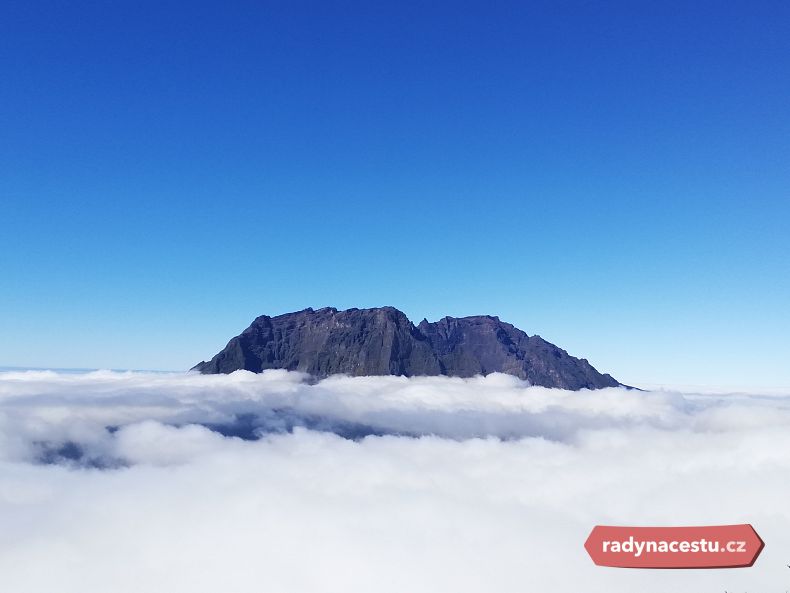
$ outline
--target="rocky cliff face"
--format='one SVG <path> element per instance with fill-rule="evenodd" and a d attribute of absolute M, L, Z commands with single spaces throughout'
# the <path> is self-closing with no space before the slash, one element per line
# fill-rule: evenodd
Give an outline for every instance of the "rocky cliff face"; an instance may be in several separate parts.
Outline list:
<path fill-rule="evenodd" d="M 424 319 L 417 327 L 400 311 L 391 307 L 382 308 L 338 310 L 333 308 L 313 309 L 273 317 L 261 316 L 208 362 L 201 362 L 192 369 L 205 374 L 228 373 L 241 369 L 260 372 L 266 369 L 298 370 L 322 378 L 333 374 L 364 375 L 443 375 L 465 377 L 496 372 L 511 374 L 537 385 L 575 390 L 621 385 L 608 374 L 601 374 L 585 360 L 576 358 L 538 336 L 531 336 L 496 317 L 482 316 L 458 318 L 446 317 L 433 324 Z"/>

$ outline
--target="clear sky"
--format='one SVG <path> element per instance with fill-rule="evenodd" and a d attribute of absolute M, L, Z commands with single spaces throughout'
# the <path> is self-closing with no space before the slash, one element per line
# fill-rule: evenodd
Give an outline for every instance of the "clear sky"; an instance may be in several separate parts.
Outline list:
<path fill-rule="evenodd" d="M 449 315 L 494 314 L 563 347 L 626 382 L 790 386 L 790 6 L 787 2 L 268 2 L 46 2 L 10 0 L 0 6 L 0 366 L 184 369 L 213 355 L 256 316 L 330 305 L 340 308 L 394 305 L 416 321 Z"/>

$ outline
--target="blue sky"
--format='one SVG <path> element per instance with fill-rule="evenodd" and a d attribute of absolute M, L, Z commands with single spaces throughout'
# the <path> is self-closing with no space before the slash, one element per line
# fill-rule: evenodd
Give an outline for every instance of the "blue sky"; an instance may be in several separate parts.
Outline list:
<path fill-rule="evenodd" d="M 448 315 L 495 314 L 566 349 L 626 382 L 790 386 L 790 238 L 790 9 L 785 2 L 434 2 L 8 2 L 0 7 L 0 278 L 0 366 L 184 369 L 212 355 L 256 316 L 330 305 L 341 308 L 395 305 L 416 321 Z"/>

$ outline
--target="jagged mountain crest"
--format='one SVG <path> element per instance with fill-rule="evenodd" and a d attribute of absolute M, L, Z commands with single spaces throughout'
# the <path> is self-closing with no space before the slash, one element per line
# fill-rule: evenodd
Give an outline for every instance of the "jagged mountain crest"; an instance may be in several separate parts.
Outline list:
<path fill-rule="evenodd" d="M 303 371 L 321 379 L 332 374 L 428 376 L 443 375 L 463 377 L 500 372 L 513 375 L 537 385 L 570 389 L 597 388 L 621 385 L 608 374 L 601 374 L 584 359 L 576 358 L 537 335 L 532 336 L 495 316 L 445 317 L 435 322 L 421 321 L 416 327 L 404 313 L 393 307 L 339 310 L 331 306 L 315 310 L 311 308 L 273 317 L 262 315 L 208 362 L 201 362 L 192 369 L 204 373 L 227 373 L 241 369 L 257 372 L 274 368 Z"/>

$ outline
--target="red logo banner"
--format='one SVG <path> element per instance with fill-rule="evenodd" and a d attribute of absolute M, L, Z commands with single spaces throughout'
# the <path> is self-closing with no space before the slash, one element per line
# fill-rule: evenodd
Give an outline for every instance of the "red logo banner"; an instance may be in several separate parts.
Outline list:
<path fill-rule="evenodd" d="M 601 566 L 632 568 L 732 568 L 753 566 L 765 544 L 750 524 L 680 527 L 651 527 L 595 526 L 584 544 L 585 548 L 595 564 Z"/>

